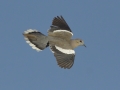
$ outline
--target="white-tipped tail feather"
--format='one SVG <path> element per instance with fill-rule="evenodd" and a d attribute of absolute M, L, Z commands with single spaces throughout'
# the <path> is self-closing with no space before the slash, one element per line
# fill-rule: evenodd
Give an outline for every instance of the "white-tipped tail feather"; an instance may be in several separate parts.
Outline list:
<path fill-rule="evenodd" d="M 38 51 L 38 52 L 44 50 L 42 49 L 46 48 L 47 42 L 47 40 L 41 40 L 41 38 L 47 37 L 38 31 L 33 29 L 29 29 L 25 31 L 24 30 L 23 36 L 24 34 L 24 39 L 26 40 L 26 44 L 27 43 L 34 49 Z M 45 41 L 45 42 L 44 43 L 44 41 Z"/>
<path fill-rule="evenodd" d="M 29 29 L 25 31 L 24 30 L 24 34 L 28 34 L 32 32 L 40 32 L 34 29 Z"/>
<path fill-rule="evenodd" d="M 33 49 L 34 49 L 39 52 L 39 51 L 43 51 L 41 49 L 37 48 L 34 44 L 30 42 L 28 38 L 25 37 L 24 39 L 26 40 L 26 44 L 27 42 L 32 48 Z"/>

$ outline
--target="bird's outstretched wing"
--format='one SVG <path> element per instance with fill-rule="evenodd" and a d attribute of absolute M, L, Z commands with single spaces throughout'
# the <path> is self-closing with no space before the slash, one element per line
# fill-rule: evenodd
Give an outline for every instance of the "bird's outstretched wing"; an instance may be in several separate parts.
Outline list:
<path fill-rule="evenodd" d="M 69 48 L 69 50 L 60 48 L 61 47 L 55 46 L 50 46 L 51 51 L 53 52 L 55 57 L 56 57 L 57 63 L 60 67 L 66 69 L 66 68 L 69 69 L 73 66 L 74 62 L 75 55 L 75 51 L 74 50 L 70 50 Z"/>
<path fill-rule="evenodd" d="M 57 16 L 56 18 L 55 16 L 52 22 L 52 24 L 49 30 L 48 29 L 48 34 L 49 36 L 53 36 L 67 39 L 71 39 L 71 38 L 73 34 L 70 28 L 62 16 Z"/>

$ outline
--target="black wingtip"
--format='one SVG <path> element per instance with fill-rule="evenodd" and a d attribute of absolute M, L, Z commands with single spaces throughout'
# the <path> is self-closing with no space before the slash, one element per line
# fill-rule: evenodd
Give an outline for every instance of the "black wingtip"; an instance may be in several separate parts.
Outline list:
<path fill-rule="evenodd" d="M 62 15 L 58 16 L 57 16 L 53 18 L 52 25 L 53 26 L 59 27 L 61 29 L 70 30 L 68 31 L 72 32 L 70 28 L 65 20 Z"/>

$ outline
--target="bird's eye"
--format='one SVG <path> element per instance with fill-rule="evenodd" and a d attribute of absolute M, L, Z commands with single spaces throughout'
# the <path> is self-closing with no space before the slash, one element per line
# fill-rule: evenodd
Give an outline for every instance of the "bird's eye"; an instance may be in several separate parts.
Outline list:
<path fill-rule="evenodd" d="M 80 42 L 82 42 L 81 39 Z"/>

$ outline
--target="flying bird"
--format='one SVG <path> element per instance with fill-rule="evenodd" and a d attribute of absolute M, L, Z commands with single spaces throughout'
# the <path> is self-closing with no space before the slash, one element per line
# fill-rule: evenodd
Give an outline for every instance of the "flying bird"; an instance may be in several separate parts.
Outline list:
<path fill-rule="evenodd" d="M 32 48 L 38 51 L 42 51 L 43 50 L 49 46 L 56 59 L 57 63 L 60 67 L 65 69 L 69 69 L 73 66 L 75 57 L 75 53 L 74 49 L 79 46 L 84 46 L 86 47 L 83 40 L 79 39 L 71 39 L 71 38 L 73 35 L 72 31 L 68 25 L 65 20 L 62 16 L 58 16 L 53 18 L 52 25 L 51 25 L 49 30 L 48 31 L 48 36 L 45 35 L 38 31 L 33 29 L 29 29 L 25 31 L 24 32 L 23 34 L 26 41 Z"/>

